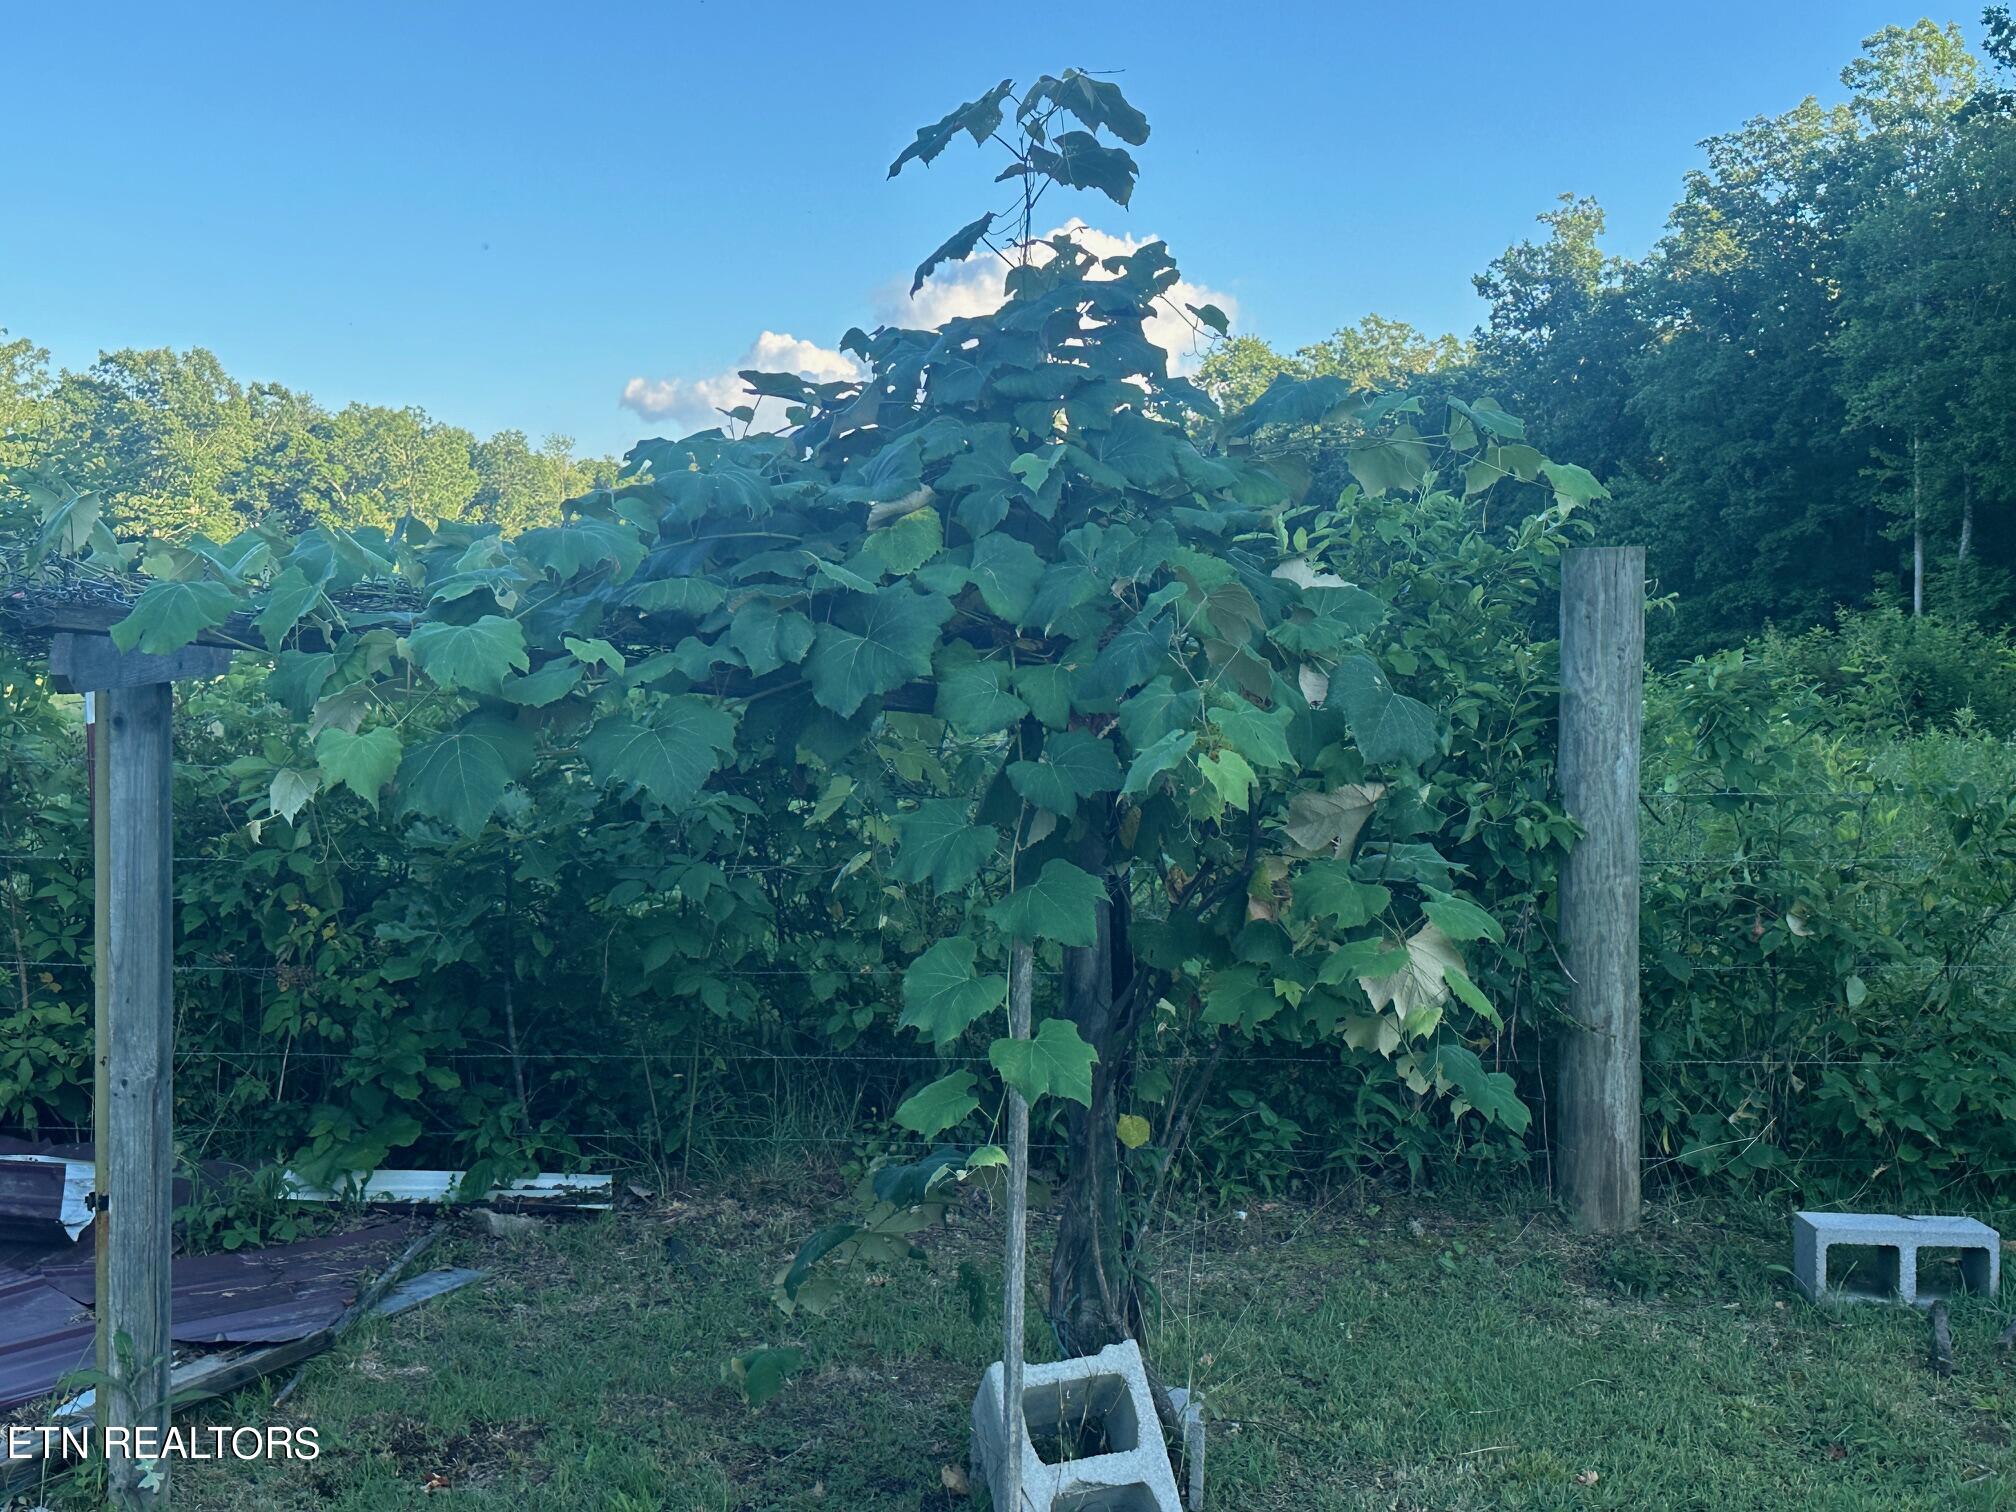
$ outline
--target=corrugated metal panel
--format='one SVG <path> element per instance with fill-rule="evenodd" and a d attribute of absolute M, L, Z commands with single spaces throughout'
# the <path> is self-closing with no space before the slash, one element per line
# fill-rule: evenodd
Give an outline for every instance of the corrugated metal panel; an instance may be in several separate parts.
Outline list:
<path fill-rule="evenodd" d="M 177 1259 L 171 1264 L 172 1338 L 184 1344 L 271 1343 L 301 1338 L 331 1324 L 356 1297 L 365 1279 L 386 1267 L 411 1235 L 411 1224 L 390 1221 L 362 1229 L 265 1249 Z M 0 1273 L 0 1408 L 50 1393 L 62 1375 L 90 1359 L 93 1327 L 88 1308 L 94 1297 L 93 1268 L 87 1260 L 66 1261 Z"/>
<path fill-rule="evenodd" d="M 91 1223 L 92 1213 L 86 1201 L 95 1183 L 92 1163 L 43 1154 L 0 1155 L 0 1241 L 62 1243 L 73 1240 Z"/>

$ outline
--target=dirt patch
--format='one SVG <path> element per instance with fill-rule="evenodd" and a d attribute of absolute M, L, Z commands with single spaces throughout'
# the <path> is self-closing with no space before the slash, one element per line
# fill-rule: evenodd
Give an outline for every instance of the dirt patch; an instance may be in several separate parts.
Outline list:
<path fill-rule="evenodd" d="M 537 1458 L 536 1449 L 548 1430 L 542 1425 L 526 1419 L 503 1422 L 474 1421 L 451 1433 L 407 1416 L 360 1423 L 361 1437 L 377 1440 L 377 1450 L 392 1460 L 401 1479 L 431 1490 L 499 1483 L 536 1484 L 545 1480 L 551 1471 Z"/>

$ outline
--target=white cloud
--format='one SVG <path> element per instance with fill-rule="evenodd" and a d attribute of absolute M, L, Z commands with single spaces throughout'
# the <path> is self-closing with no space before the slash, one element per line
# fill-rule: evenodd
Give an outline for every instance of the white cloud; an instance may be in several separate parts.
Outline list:
<path fill-rule="evenodd" d="M 818 382 L 863 377 L 863 367 L 848 355 L 787 334 L 764 330 L 738 362 L 724 372 L 697 378 L 630 378 L 619 402 L 649 420 L 669 420 L 689 432 L 725 423 L 720 411 L 751 403 L 739 370 L 789 371 Z M 953 318 L 983 315 L 1004 301 L 1007 265 L 992 252 L 983 250 L 959 262 L 941 267 L 913 297 L 907 296 L 908 278 L 880 290 L 874 300 L 881 321 L 911 328 L 933 328 Z M 1172 287 L 1143 327 L 1146 337 L 1169 352 L 1173 372 L 1193 373 L 1205 355 L 1205 339 L 1192 329 L 1184 305 L 1214 304 L 1236 320 L 1237 300 L 1224 292 L 1185 279 Z M 1070 234 L 1100 258 L 1131 253 L 1157 238 L 1114 235 L 1073 218 L 1047 235 Z M 767 398 L 757 403 L 756 429 L 775 429 L 784 424 L 784 402 Z M 1041 244 L 1033 254 L 1040 263 L 1055 255 Z"/>
<path fill-rule="evenodd" d="M 745 369 L 796 373 L 816 383 L 862 377 L 861 365 L 846 354 L 785 333 L 764 330 L 730 370 L 697 379 L 632 377 L 624 386 L 620 403 L 649 420 L 672 420 L 689 432 L 725 423 L 720 411 L 755 403 L 757 430 L 782 426 L 786 404 L 774 398 L 752 400 L 739 373 Z"/>
<path fill-rule="evenodd" d="M 907 296 L 908 281 L 887 285 L 878 299 L 878 313 L 885 322 L 916 328 L 933 328 L 950 319 L 986 314 L 1004 302 L 1007 264 L 993 252 L 982 250 L 958 263 L 939 268 L 914 297 Z M 1184 279 L 1169 290 L 1143 328 L 1147 338 L 1170 353 L 1172 371 L 1191 373 L 1201 364 L 1207 338 L 1194 331 L 1184 306 L 1215 304 L 1231 319 L 1236 319 L 1238 301 L 1230 294 Z M 1045 235 L 1044 241 L 1066 233 L 1098 258 L 1129 254 L 1158 239 L 1150 234 L 1139 238 L 1105 232 L 1075 217 Z M 1041 242 L 1032 251 L 1039 265 L 1055 255 Z M 1095 269 L 1091 277 L 1109 276 Z"/>

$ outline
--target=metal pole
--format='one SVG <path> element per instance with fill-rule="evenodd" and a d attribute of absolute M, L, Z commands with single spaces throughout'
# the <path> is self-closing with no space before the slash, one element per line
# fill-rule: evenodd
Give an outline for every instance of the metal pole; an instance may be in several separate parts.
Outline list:
<path fill-rule="evenodd" d="M 1003 1369 L 1006 1460 L 1004 1512 L 1022 1512 L 1023 1347 L 1026 1262 L 1029 1107 L 1022 1094 L 1011 1087 L 1008 1096 L 1008 1217 L 1004 1273 L 1003 1316 Z M 1019 938 L 1011 943 L 1009 970 L 1009 1036 L 1017 1040 L 1030 1038 L 1033 989 L 1033 945 Z"/>
<path fill-rule="evenodd" d="M 1644 648 L 1645 549 L 1634 547 L 1574 549 L 1564 553 L 1561 595 L 1561 680 L 1559 774 L 1564 807 L 1582 829 L 1563 870 L 1559 897 L 1564 960 L 1570 980 L 1559 1072 L 1559 1194 L 1578 1229 L 1612 1233 L 1636 1227 L 1640 1216 L 1639 792 Z"/>

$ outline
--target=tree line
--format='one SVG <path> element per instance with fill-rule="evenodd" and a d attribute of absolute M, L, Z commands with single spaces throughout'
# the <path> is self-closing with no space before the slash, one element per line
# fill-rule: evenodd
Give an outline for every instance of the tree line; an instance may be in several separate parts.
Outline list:
<path fill-rule="evenodd" d="M 239 381 L 210 350 L 128 349 L 106 353 L 85 370 L 51 373 L 48 353 L 28 339 L 0 331 L 0 485 L 37 476 L 97 494 L 123 530 L 177 543 L 199 534 L 221 542 L 260 522 L 293 532 L 317 523 L 388 526 L 401 517 L 495 524 L 510 533 L 558 522 L 560 502 L 613 479 L 615 459 L 575 456 L 571 438 L 550 434 L 535 446 L 523 431 L 508 428 L 486 438 L 431 417 L 424 409 L 352 403 L 333 409 L 279 383 Z"/>
<path fill-rule="evenodd" d="M 1655 623 L 1661 653 L 1689 655 L 1736 643 L 1772 625 L 1794 631 L 1828 622 L 1837 609 L 1884 602 L 1997 628 L 2016 620 L 2016 292 L 2016 26 L 2000 6 L 1984 14 L 1984 59 L 1970 51 L 1957 27 L 1925 20 L 1876 33 L 1841 74 L 1848 98 L 1827 106 L 1814 98 L 1706 141 L 1706 165 L 1687 175 L 1661 240 L 1635 260 L 1603 250 L 1604 207 L 1572 193 L 1539 218 L 1545 234 L 1511 247 L 1473 280 L 1489 311 L 1467 340 L 1370 313 L 1319 342 L 1285 353 L 1254 334 L 1222 339 L 1203 363 L 1203 384 L 1228 408 L 1250 404 L 1275 377 L 1335 375 L 1368 390 L 1405 388 L 1431 399 L 1488 392 L 1525 420 L 1539 450 L 1582 460 L 1611 490 L 1596 516 L 1603 538 L 1645 542 L 1658 588 L 1676 607 Z M 511 533 L 558 520 L 558 503 L 614 478 L 614 459 L 576 457 L 570 439 L 505 430 L 485 439 L 414 409 L 354 403 L 332 410 L 281 384 L 237 381 L 208 349 L 112 351 L 81 372 L 51 373 L 46 351 L 0 330 L 0 478 L 39 473 L 98 494 L 124 528 L 156 538 L 226 540 L 251 523 L 385 525 L 402 516 L 494 524 Z"/>
<path fill-rule="evenodd" d="M 1204 363 L 1204 383 L 1226 401 L 1249 400 L 1277 375 L 1335 374 L 1361 387 L 1492 393 L 1525 420 L 1536 446 L 1590 466 L 1613 494 L 1597 518 L 1606 538 L 1646 542 L 1659 591 L 1676 595 L 1676 612 L 1660 622 L 1662 651 L 1689 655 L 1742 640 L 1772 624 L 1795 630 L 1826 622 L 1839 607 L 1881 602 L 2006 627 L 2016 610 L 2016 214 L 2016 28 L 2003 6 L 1985 14 L 1985 60 L 1970 52 L 1958 28 L 1925 20 L 1872 35 L 1841 75 L 1848 98 L 1828 106 L 1814 98 L 1707 140 L 1705 166 L 1687 175 L 1660 242 L 1636 260 L 1604 251 L 1602 205 L 1571 193 L 1540 218 L 1546 234 L 1511 247 L 1474 280 L 1489 313 L 1467 342 L 1370 315 L 1326 341 L 1286 354 L 1249 335 L 1223 343 Z"/>

